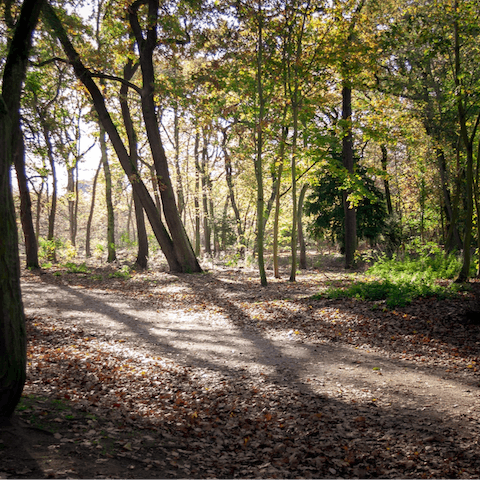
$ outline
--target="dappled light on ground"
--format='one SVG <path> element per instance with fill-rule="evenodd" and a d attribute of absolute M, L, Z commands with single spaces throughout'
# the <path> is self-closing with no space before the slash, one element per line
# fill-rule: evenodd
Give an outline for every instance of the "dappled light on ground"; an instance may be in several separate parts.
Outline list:
<path fill-rule="evenodd" d="M 224 270 L 203 275 L 138 274 L 126 280 L 108 278 L 100 281 L 72 275 L 26 275 L 23 284 L 29 332 L 29 379 L 25 391 L 61 399 L 125 429 L 147 429 L 137 440 L 120 444 L 108 454 L 115 458 L 129 458 L 141 467 L 131 477 L 247 477 L 251 478 L 332 477 L 451 477 L 469 478 L 480 475 L 480 462 L 477 458 L 480 411 L 478 349 L 480 334 L 478 326 L 455 324 L 455 317 L 472 299 L 472 294 L 442 302 L 424 299 L 402 309 L 386 310 L 380 305 L 352 300 L 311 300 L 337 273 L 300 275 L 296 284 L 276 280 L 263 290 L 254 278 L 240 271 Z M 111 442 L 93 428 L 64 434 L 68 440 L 94 446 Z M 98 448 L 98 459 L 106 458 Z"/>

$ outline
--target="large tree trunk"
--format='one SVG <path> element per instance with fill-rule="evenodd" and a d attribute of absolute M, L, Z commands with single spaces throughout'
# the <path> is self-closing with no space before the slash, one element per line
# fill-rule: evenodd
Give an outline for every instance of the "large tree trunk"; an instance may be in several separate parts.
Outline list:
<path fill-rule="evenodd" d="M 142 269 L 147 268 L 149 251 L 148 246 L 148 238 L 146 230 L 144 212 L 138 194 L 133 191 L 133 199 L 137 231 L 138 245 L 137 256 L 135 264 Z M 122 84 L 120 91 L 120 100 L 122 115 L 128 138 L 130 158 L 133 165 L 138 169 L 138 147 L 137 138 L 127 98 L 128 88 L 127 84 Z M 124 69 L 124 79 L 128 81 L 132 78 L 139 65 L 134 65 L 131 58 Z"/>
<path fill-rule="evenodd" d="M 146 0 L 148 7 L 148 14 L 149 20 L 146 38 L 144 38 L 137 15 L 141 2 L 135 2 L 129 9 L 130 24 L 135 35 L 139 51 L 142 76 L 141 103 L 144 123 L 157 175 L 161 181 L 161 196 L 164 215 L 173 243 L 173 248 L 185 271 L 190 272 L 200 272 L 201 268 L 197 260 L 183 224 L 176 203 L 175 196 L 169 172 L 167 160 L 160 135 L 154 95 L 155 73 L 153 62 L 153 53 L 157 45 L 157 25 L 159 0 Z"/>
<path fill-rule="evenodd" d="M 18 134 L 17 145 L 14 154 L 14 160 L 16 173 L 20 195 L 20 214 L 25 243 L 26 261 L 26 267 L 35 269 L 39 268 L 38 251 L 38 245 L 33 223 L 32 208 L 32 204 L 25 171 L 25 152 L 23 136 L 21 130 Z"/>
<path fill-rule="evenodd" d="M 11 189 L 10 168 L 14 159 L 14 149 L 18 144 L 18 134 L 20 130 L 20 117 L 19 113 L 21 92 L 29 57 L 32 35 L 36 25 L 42 4 L 42 0 L 24 0 L 10 46 L 3 73 L 2 90 L 0 100 L 0 266 L 0 423 L 7 421 L 13 414 L 21 396 L 26 378 L 26 331 L 20 285 L 20 266 L 18 252 L 18 240 L 13 199 Z"/>
<path fill-rule="evenodd" d="M 349 174 L 353 174 L 354 170 L 353 144 L 352 125 L 352 91 L 350 86 L 347 81 L 344 81 L 342 92 L 342 118 L 344 121 L 346 130 L 343 135 L 342 144 L 342 153 L 343 165 L 347 170 Z M 355 207 L 348 199 L 350 191 L 343 191 L 343 204 L 345 220 L 345 227 L 344 231 L 345 243 L 345 268 L 348 269 L 354 267 L 355 253 L 357 245 L 356 220 L 356 211 Z"/>

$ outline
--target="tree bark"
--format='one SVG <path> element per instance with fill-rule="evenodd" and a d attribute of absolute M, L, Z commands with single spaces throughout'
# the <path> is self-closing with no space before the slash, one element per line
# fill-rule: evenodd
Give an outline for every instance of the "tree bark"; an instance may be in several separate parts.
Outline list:
<path fill-rule="evenodd" d="M 195 219 L 195 253 L 197 256 L 200 255 L 201 244 L 200 223 L 200 204 L 199 200 L 200 196 L 200 173 L 199 150 L 199 132 L 197 131 L 195 135 L 194 153 L 195 173 L 195 192 L 194 197 Z"/>
<path fill-rule="evenodd" d="M 137 193 L 133 190 L 133 199 L 135 214 L 137 232 L 138 244 L 137 256 L 135 264 L 142 269 L 146 269 L 148 264 L 148 256 L 149 252 L 148 239 L 145 223 L 144 211 Z M 130 159 L 132 164 L 138 169 L 138 145 L 137 138 L 128 102 L 128 85 L 122 84 L 120 91 L 120 101 L 123 120 L 127 134 L 129 146 Z M 131 58 L 124 68 L 124 79 L 130 81 L 138 67 L 138 64 L 133 64 Z"/>
<path fill-rule="evenodd" d="M 107 210 L 107 262 L 112 264 L 116 259 L 115 232 L 115 219 L 112 198 L 112 182 L 107 150 L 105 129 L 101 123 L 99 124 L 100 132 L 99 137 L 102 162 L 105 180 L 105 194 Z"/>
<path fill-rule="evenodd" d="M 385 175 L 385 176 L 383 181 L 388 214 L 393 216 L 393 208 L 391 198 L 390 187 L 388 177 L 387 162 L 388 164 L 388 154 L 386 146 L 382 143 L 381 148 L 382 156 L 381 161 L 382 169 Z"/>
<path fill-rule="evenodd" d="M 99 173 L 101 169 L 102 165 L 102 160 L 100 160 L 99 165 L 96 171 L 93 182 L 92 188 L 92 192 L 91 205 L 89 215 L 87 222 L 86 231 L 86 235 L 85 250 L 87 258 L 91 257 L 91 227 L 92 223 L 95 204 L 96 190 Z"/>
<path fill-rule="evenodd" d="M 307 265 L 306 248 L 305 240 L 303 228 L 303 223 L 302 219 L 303 217 L 303 206 L 305 195 L 309 185 L 306 182 L 302 187 L 299 195 L 298 204 L 298 212 L 297 216 L 298 220 L 298 235 L 300 251 L 299 260 L 299 267 L 304 270 L 307 269 Z"/>
<path fill-rule="evenodd" d="M 154 98 L 155 72 L 153 62 L 153 52 L 157 45 L 157 27 L 159 0 L 138 0 L 130 6 L 128 11 L 131 26 L 136 39 L 139 51 L 139 58 L 142 75 L 141 104 L 144 123 L 157 175 L 161 184 L 160 192 L 165 220 L 172 238 L 173 248 L 177 257 L 182 264 L 184 271 L 189 272 L 200 272 L 201 269 L 189 240 L 177 208 L 174 192 L 168 168 L 168 164 L 160 134 Z M 137 15 L 137 11 L 141 4 L 147 4 L 149 21 L 145 38 L 141 29 Z"/>
<path fill-rule="evenodd" d="M 345 123 L 345 130 L 342 141 L 342 155 L 343 165 L 350 175 L 354 173 L 353 141 L 352 128 L 352 89 L 348 82 L 344 80 L 342 91 L 342 118 Z M 345 268 L 348 269 L 354 267 L 355 253 L 357 245 L 356 222 L 356 211 L 355 206 L 348 200 L 349 190 L 343 192 L 343 202 L 345 222 Z"/>
<path fill-rule="evenodd" d="M 20 214 L 25 243 L 26 263 L 26 268 L 39 269 L 38 250 L 38 244 L 33 223 L 32 208 L 32 204 L 25 171 L 25 151 L 23 133 L 19 130 L 17 144 L 14 155 L 14 161 L 20 196 Z"/>
<path fill-rule="evenodd" d="M 263 125 L 265 113 L 265 104 L 262 79 L 263 73 L 262 69 L 263 63 L 263 14 L 261 6 L 261 0 L 258 0 L 258 34 L 256 75 L 257 79 L 257 91 L 259 108 L 258 121 L 256 128 L 256 147 L 255 174 L 257 185 L 257 213 L 256 217 L 257 235 L 257 243 L 258 265 L 261 284 L 263 286 L 267 285 L 264 256 L 264 198 L 263 175 Z"/>
<path fill-rule="evenodd" d="M 14 206 L 11 189 L 10 168 L 14 159 L 14 148 L 18 145 L 20 128 L 20 102 L 22 87 L 28 63 L 32 37 L 42 6 L 42 0 L 25 0 L 22 5 L 3 71 L 2 88 L 0 99 L 0 216 L 1 220 L 0 225 L 0 423 L 6 422 L 12 416 L 21 396 L 26 378 L 26 335 L 25 322 L 20 285 L 20 265 L 18 251 L 18 237 Z"/>

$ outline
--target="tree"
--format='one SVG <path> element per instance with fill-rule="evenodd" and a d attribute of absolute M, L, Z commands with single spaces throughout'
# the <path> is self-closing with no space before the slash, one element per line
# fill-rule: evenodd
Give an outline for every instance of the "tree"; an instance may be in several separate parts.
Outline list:
<path fill-rule="evenodd" d="M 333 153 L 332 160 L 329 165 L 320 169 L 315 183 L 312 187 L 312 192 L 307 198 L 305 205 L 305 210 L 307 214 L 314 217 L 310 225 L 310 230 L 315 237 L 322 238 L 327 234 L 333 240 L 339 243 L 343 253 L 345 248 L 345 213 L 342 190 L 344 182 L 345 171 L 341 168 L 340 155 Z M 356 173 L 359 177 L 356 184 L 351 187 L 351 191 L 357 195 L 357 227 L 358 237 L 367 239 L 372 242 L 376 241 L 384 231 L 387 214 L 383 193 L 376 187 L 374 181 L 369 178 L 365 169 L 357 166 Z M 337 164 L 336 170 L 332 171 L 332 164 Z"/>
<path fill-rule="evenodd" d="M 12 416 L 21 396 L 26 378 L 26 330 L 20 286 L 20 267 L 19 263 L 17 229 L 11 188 L 10 169 L 14 159 L 14 150 L 18 143 L 18 137 L 20 130 L 20 103 L 22 86 L 24 82 L 33 35 L 43 2 L 39 0 L 24 0 L 15 27 L 3 73 L 0 101 L 0 216 L 1 220 L 0 225 L 0 421 L 4 421 Z M 7 4 L 6 9 L 12 8 L 12 4 Z"/>
<path fill-rule="evenodd" d="M 50 29 L 59 40 L 77 76 L 89 92 L 98 116 L 108 135 L 119 160 L 148 217 L 153 230 L 172 271 L 185 272 L 197 272 L 201 269 L 187 236 L 179 215 L 169 174 L 167 160 L 160 136 L 154 98 L 155 75 L 153 65 L 153 56 L 157 43 L 158 2 L 154 0 L 148 2 L 148 14 L 152 21 L 148 23 L 145 37 L 137 15 L 144 2 L 137 1 L 129 9 L 129 21 L 139 47 L 141 69 L 143 82 L 142 89 L 129 82 L 130 87 L 140 94 L 143 119 L 146 130 L 158 180 L 161 182 L 161 194 L 163 210 L 169 231 L 165 227 L 159 216 L 158 211 L 131 158 L 106 106 L 104 97 L 94 80 L 94 75 L 84 64 L 80 56 L 68 37 L 65 30 L 54 9 L 48 3 L 44 9 L 44 17 Z M 108 75 L 99 75 L 104 78 L 112 78 Z M 117 76 L 115 80 L 122 81 Z"/>

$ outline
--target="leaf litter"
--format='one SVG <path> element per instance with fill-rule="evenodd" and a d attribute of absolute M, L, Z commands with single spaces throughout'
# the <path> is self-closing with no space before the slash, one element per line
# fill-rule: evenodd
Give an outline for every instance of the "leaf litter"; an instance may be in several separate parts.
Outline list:
<path fill-rule="evenodd" d="M 69 448 L 71 458 L 79 457 L 76 468 L 51 470 L 44 464 L 41 477 L 158 478 L 470 478 L 480 477 L 479 435 L 480 403 L 480 327 L 464 320 L 463 312 L 476 307 L 476 290 L 450 300 L 423 299 L 393 311 L 384 309 L 381 304 L 354 300 L 313 300 L 311 296 L 321 290 L 326 277 L 316 271 L 302 274 L 296 284 L 273 280 L 266 289 L 259 288 L 252 271 L 219 269 L 204 275 L 174 275 L 150 271 L 124 280 L 103 275 L 102 281 L 66 274 L 61 276 L 24 274 L 23 283 L 28 329 L 28 379 L 23 399 L 36 398 L 19 415 L 33 427 L 43 418 L 58 427 L 51 438 L 50 453 Z M 0 467 L 0 471 L 21 478 L 39 477 L 39 471 L 24 472 Z M 86 451 L 91 459 L 87 473 L 78 467 Z M 329 272 L 329 277 L 341 281 L 342 275 Z"/>

